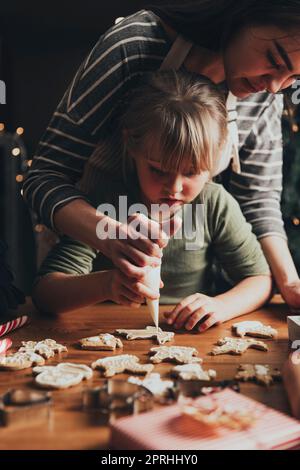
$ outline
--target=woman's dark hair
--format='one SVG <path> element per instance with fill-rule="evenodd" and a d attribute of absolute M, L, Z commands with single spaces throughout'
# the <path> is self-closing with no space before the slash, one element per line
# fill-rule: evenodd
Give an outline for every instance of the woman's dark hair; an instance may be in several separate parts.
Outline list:
<path fill-rule="evenodd" d="M 200 0 L 189 3 L 182 2 L 180 5 L 151 6 L 147 7 L 178 32 L 198 45 L 217 51 L 225 47 L 230 38 L 242 27 L 248 24 L 257 25 L 272 25 L 286 29 L 293 29 L 300 28 L 300 0 Z"/>

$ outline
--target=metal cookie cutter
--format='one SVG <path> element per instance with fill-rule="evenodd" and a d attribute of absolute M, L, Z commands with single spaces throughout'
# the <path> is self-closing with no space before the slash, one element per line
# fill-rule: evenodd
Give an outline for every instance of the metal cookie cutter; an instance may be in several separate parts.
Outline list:
<path fill-rule="evenodd" d="M 240 383 L 236 380 L 211 381 L 203 380 L 178 380 L 177 383 L 180 395 L 186 397 L 196 397 L 204 395 L 208 395 L 222 390 L 226 388 L 230 388 L 236 392 L 240 392 Z"/>
<path fill-rule="evenodd" d="M 151 410 L 153 407 L 154 402 L 153 395 L 143 387 L 130 383 L 126 380 L 107 379 L 102 386 L 94 388 L 88 388 L 83 391 L 82 400 L 84 410 L 97 410 L 108 414 L 116 412 L 123 412 L 127 414 L 136 414 Z"/>
<path fill-rule="evenodd" d="M 52 402 L 51 394 L 49 392 L 35 391 L 31 391 L 19 389 L 13 389 L 8 391 L 0 397 L 0 425 L 5 426 L 20 424 L 28 425 L 30 423 L 43 420 L 48 420 L 50 413 L 50 409 Z"/>

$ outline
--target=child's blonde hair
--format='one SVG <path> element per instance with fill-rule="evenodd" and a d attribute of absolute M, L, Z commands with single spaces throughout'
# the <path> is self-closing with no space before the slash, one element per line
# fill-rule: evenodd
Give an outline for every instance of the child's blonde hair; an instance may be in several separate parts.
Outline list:
<path fill-rule="evenodd" d="M 146 143 L 152 141 L 159 150 L 161 167 L 167 171 L 178 172 L 191 168 L 196 174 L 206 169 L 212 174 L 218 165 L 222 147 L 226 140 L 227 134 L 227 115 L 225 97 L 208 78 L 194 74 L 169 70 L 171 71 L 160 71 L 149 74 L 143 84 L 130 94 L 128 106 L 121 119 L 121 124 L 126 136 L 124 140 L 125 150 L 124 154 L 126 161 L 134 151 L 145 151 Z"/>

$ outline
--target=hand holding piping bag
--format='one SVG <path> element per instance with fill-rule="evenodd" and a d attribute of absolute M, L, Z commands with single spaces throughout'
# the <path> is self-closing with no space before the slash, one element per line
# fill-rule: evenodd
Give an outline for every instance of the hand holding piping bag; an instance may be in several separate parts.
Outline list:
<path fill-rule="evenodd" d="M 160 220 L 161 227 L 165 234 L 168 239 L 175 234 L 180 228 L 182 224 L 182 219 L 174 214 L 171 218 L 164 220 Z M 152 267 L 149 271 L 145 280 L 145 284 L 149 287 L 154 291 L 159 292 L 160 285 L 161 281 L 161 266 L 156 267 Z M 154 300 L 147 298 L 146 300 L 150 314 L 157 329 L 159 328 L 159 299 Z"/>

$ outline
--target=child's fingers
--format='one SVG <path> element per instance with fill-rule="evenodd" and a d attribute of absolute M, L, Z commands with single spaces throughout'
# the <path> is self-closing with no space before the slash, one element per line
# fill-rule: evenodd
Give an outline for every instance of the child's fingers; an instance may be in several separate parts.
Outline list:
<path fill-rule="evenodd" d="M 152 257 L 147 255 L 143 253 L 133 246 L 128 245 L 124 246 L 122 251 L 125 256 L 138 267 L 140 267 L 151 266 L 156 267 L 161 265 L 161 259 L 156 257 Z"/>
<path fill-rule="evenodd" d="M 204 305 L 207 300 L 203 298 L 197 298 L 196 300 L 188 305 L 180 312 L 175 320 L 175 326 L 174 324 L 175 329 L 179 329 L 182 328 L 191 315 L 198 310 Z"/>
<path fill-rule="evenodd" d="M 134 266 L 131 262 L 124 258 L 119 258 L 115 263 L 117 267 L 126 277 L 134 279 L 143 279 L 145 275 L 145 268 L 138 267 Z"/>
<path fill-rule="evenodd" d="M 133 302 L 128 299 L 124 296 L 121 295 L 118 303 L 122 305 L 131 307 L 132 308 L 139 308 L 141 304 L 139 303 Z"/>
<path fill-rule="evenodd" d="M 154 300 L 159 298 L 159 292 L 156 292 L 151 289 L 143 284 L 144 283 L 134 280 L 128 280 L 127 278 L 123 276 L 121 281 L 124 286 L 133 293 L 144 299 L 145 297 Z"/>
<path fill-rule="evenodd" d="M 128 223 L 129 231 L 130 233 L 130 228 L 135 234 L 137 231 L 137 227 L 141 238 L 144 237 L 145 239 L 149 238 L 157 244 L 161 248 L 165 247 L 168 243 L 168 238 L 161 228 L 160 224 L 156 221 L 150 219 L 143 214 L 132 214 L 128 219 Z"/>
<path fill-rule="evenodd" d="M 187 305 L 194 301 L 197 297 L 197 294 L 193 294 L 193 295 L 187 297 L 178 303 L 176 307 L 170 312 L 165 312 L 164 314 L 167 319 L 167 323 L 170 324 L 172 324 L 177 316 L 183 309 L 187 307 Z"/>
<path fill-rule="evenodd" d="M 149 256 L 161 259 L 163 255 L 162 250 L 157 243 L 154 242 L 148 238 L 143 238 L 142 236 L 136 239 L 132 240 L 129 241 L 129 242 L 131 246 L 135 246 L 135 248 Z"/>
<path fill-rule="evenodd" d="M 216 318 L 214 313 L 211 313 L 206 320 L 198 327 L 198 331 L 201 332 L 205 331 L 209 328 L 214 325 L 217 325 L 221 323 L 221 322 Z"/>
<path fill-rule="evenodd" d="M 192 314 L 186 324 L 185 327 L 187 330 L 191 330 L 195 327 L 197 323 L 210 313 L 210 309 L 209 305 L 206 304 Z"/>
<path fill-rule="evenodd" d="M 121 290 L 121 295 L 125 297 L 132 302 L 136 303 L 141 304 L 144 302 L 144 297 L 141 296 L 134 292 L 133 292 L 125 286 L 123 286 Z"/>

